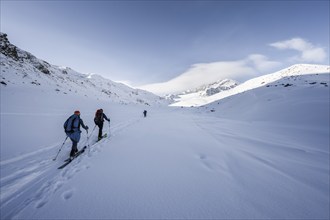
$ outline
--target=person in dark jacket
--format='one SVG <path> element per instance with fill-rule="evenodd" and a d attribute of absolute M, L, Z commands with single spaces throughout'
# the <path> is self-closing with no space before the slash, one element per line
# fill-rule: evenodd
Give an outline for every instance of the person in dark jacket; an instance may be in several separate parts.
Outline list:
<path fill-rule="evenodd" d="M 96 112 L 94 120 L 95 124 L 99 127 L 98 140 L 101 140 L 102 138 L 102 133 L 104 121 L 104 119 L 107 120 L 110 124 L 110 119 L 103 113 L 103 109 L 98 109 Z"/>
<path fill-rule="evenodd" d="M 147 111 L 145 109 L 143 112 L 144 117 L 148 116 L 147 115 Z"/>
<path fill-rule="evenodd" d="M 73 157 L 78 150 L 77 146 L 80 139 L 81 134 L 80 125 L 87 131 L 88 130 L 88 126 L 85 126 L 83 121 L 80 117 L 80 111 L 75 111 L 74 114 L 69 117 L 64 124 L 65 132 L 72 142 L 72 148 L 70 153 L 70 157 Z"/>

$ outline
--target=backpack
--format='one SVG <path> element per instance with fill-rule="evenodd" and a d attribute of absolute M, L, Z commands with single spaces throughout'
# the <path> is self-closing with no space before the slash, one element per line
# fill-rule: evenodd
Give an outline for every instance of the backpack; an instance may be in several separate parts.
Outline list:
<path fill-rule="evenodd" d="M 94 120 L 95 124 L 99 124 L 103 122 L 103 111 L 100 109 L 98 109 L 95 114 L 95 116 Z"/>
<path fill-rule="evenodd" d="M 75 116 L 73 115 L 71 116 L 65 121 L 64 126 L 64 132 L 67 133 L 72 133 L 74 132 L 73 127 L 74 122 L 76 118 L 75 119 L 71 119 Z"/>

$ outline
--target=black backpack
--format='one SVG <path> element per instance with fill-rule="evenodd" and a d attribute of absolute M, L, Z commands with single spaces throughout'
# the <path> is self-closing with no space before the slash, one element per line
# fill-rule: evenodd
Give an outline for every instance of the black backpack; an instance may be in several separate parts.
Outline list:
<path fill-rule="evenodd" d="M 98 109 L 95 114 L 95 116 L 94 121 L 96 125 L 97 125 L 103 122 L 103 111 L 100 109 Z"/>

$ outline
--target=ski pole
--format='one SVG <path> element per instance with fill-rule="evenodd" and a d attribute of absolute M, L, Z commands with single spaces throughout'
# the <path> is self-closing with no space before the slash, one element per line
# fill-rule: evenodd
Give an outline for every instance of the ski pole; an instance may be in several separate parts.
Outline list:
<path fill-rule="evenodd" d="M 57 157 L 59 154 L 66 141 L 68 137 L 67 135 L 63 143 L 58 152 L 56 156 L 53 160 L 54 162 L 57 158 Z"/>
<path fill-rule="evenodd" d="M 95 130 L 96 126 L 97 125 L 95 125 L 90 135 L 91 136 L 92 135 L 94 130 Z"/>
<path fill-rule="evenodd" d="M 86 130 L 87 134 L 87 144 L 88 148 L 90 148 L 89 143 L 88 129 Z"/>
<path fill-rule="evenodd" d="M 89 156 L 90 154 L 91 150 L 89 142 L 88 130 L 86 130 L 87 134 L 87 141 L 88 151 Z M 90 136 L 91 136 L 96 126 L 95 124 L 93 131 L 92 129 L 92 131 Z"/>
<path fill-rule="evenodd" d="M 110 121 L 108 121 L 109 125 L 109 138 L 111 136 L 110 129 Z"/>

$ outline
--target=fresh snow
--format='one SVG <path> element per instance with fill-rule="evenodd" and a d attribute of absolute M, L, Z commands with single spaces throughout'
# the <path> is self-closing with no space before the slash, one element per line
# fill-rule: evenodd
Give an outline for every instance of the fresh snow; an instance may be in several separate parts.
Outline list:
<path fill-rule="evenodd" d="M 61 171 L 57 169 L 69 155 L 71 143 L 67 141 L 56 162 L 52 161 L 65 137 L 62 125 L 74 108 L 68 104 L 74 99 L 64 99 L 60 96 L 38 93 L 38 99 L 31 105 L 24 105 L 18 101 L 19 112 L 13 102 L 6 112 L 1 112 L 1 219 L 8 219 L 107 219 L 186 218 L 190 219 L 257 218 L 292 218 L 303 219 L 329 218 L 329 87 L 318 83 L 303 87 L 263 87 L 250 93 L 240 94 L 205 107 L 188 109 L 159 107 L 149 108 L 147 118 L 143 118 L 141 106 L 111 103 L 87 99 L 76 103 L 82 113 L 82 118 L 92 131 L 94 110 L 103 105 L 105 112 L 111 119 L 110 130 L 106 121 L 104 131 L 110 134 L 108 138 L 96 143 L 97 135 L 95 130 L 89 140 L 90 146 L 86 152 Z M 313 77 L 329 84 L 329 74 L 323 74 Z M 84 130 L 78 148 L 88 144 L 86 132 Z M 11 94 L 3 91 L 10 88 L 2 88 L 1 101 L 5 101 Z M 47 98 L 58 103 L 48 107 Z M 19 95 L 23 99 L 32 94 L 26 93 Z M 63 102 L 62 107 L 56 104 Z"/>
<path fill-rule="evenodd" d="M 260 87 L 264 86 L 273 82 L 276 82 L 282 79 L 285 83 L 288 80 L 292 82 L 296 85 L 298 80 L 299 85 L 313 83 L 314 74 L 325 73 L 329 73 L 330 69 L 329 66 L 322 65 L 318 65 L 298 64 L 272 74 L 264 75 L 247 81 L 229 90 L 225 90 L 210 96 L 201 97 L 199 93 L 192 93 L 185 95 L 181 95 L 172 106 L 183 106 L 187 107 L 194 106 L 199 106 L 207 104 L 215 101 L 221 99 L 240 93 Z M 300 78 L 301 75 L 308 75 L 313 74 L 311 78 Z M 308 82 L 304 82 L 304 80 Z"/>
<path fill-rule="evenodd" d="M 54 91 L 54 84 L 48 78 L 39 85 L 30 85 L 27 76 L 15 85 L 12 79 L 18 79 L 14 69 L 19 67 L 11 60 L 11 67 L 5 59 L 0 73 L 11 83 L 1 85 L 1 207 L 1 219 L 329 219 L 329 67 L 299 65 L 292 67 L 295 71 L 284 70 L 267 76 L 264 81 L 260 79 L 251 82 L 243 88 L 203 106 L 186 108 L 165 106 L 156 101 L 149 105 L 136 101 L 136 96 L 128 97 L 124 103 L 104 97 L 96 100 L 97 89 L 91 87 L 68 94 Z M 72 142 L 66 141 L 56 161 L 53 160 L 65 138 L 63 123 L 77 108 L 81 113 L 81 117 L 90 128 L 88 135 L 83 129 L 78 148 L 89 146 L 85 152 L 62 170 L 57 169 L 69 155 Z M 111 123 L 105 122 L 104 130 L 109 136 L 97 143 L 97 129 L 93 130 L 93 117 L 97 108 L 103 108 L 106 115 L 110 117 Z M 148 116 L 144 119 L 142 111 L 148 109 Z M 72 83 L 73 88 L 81 88 Z M 124 90 L 111 90 L 119 93 Z M 313 67 L 313 71 L 305 70 Z"/>

